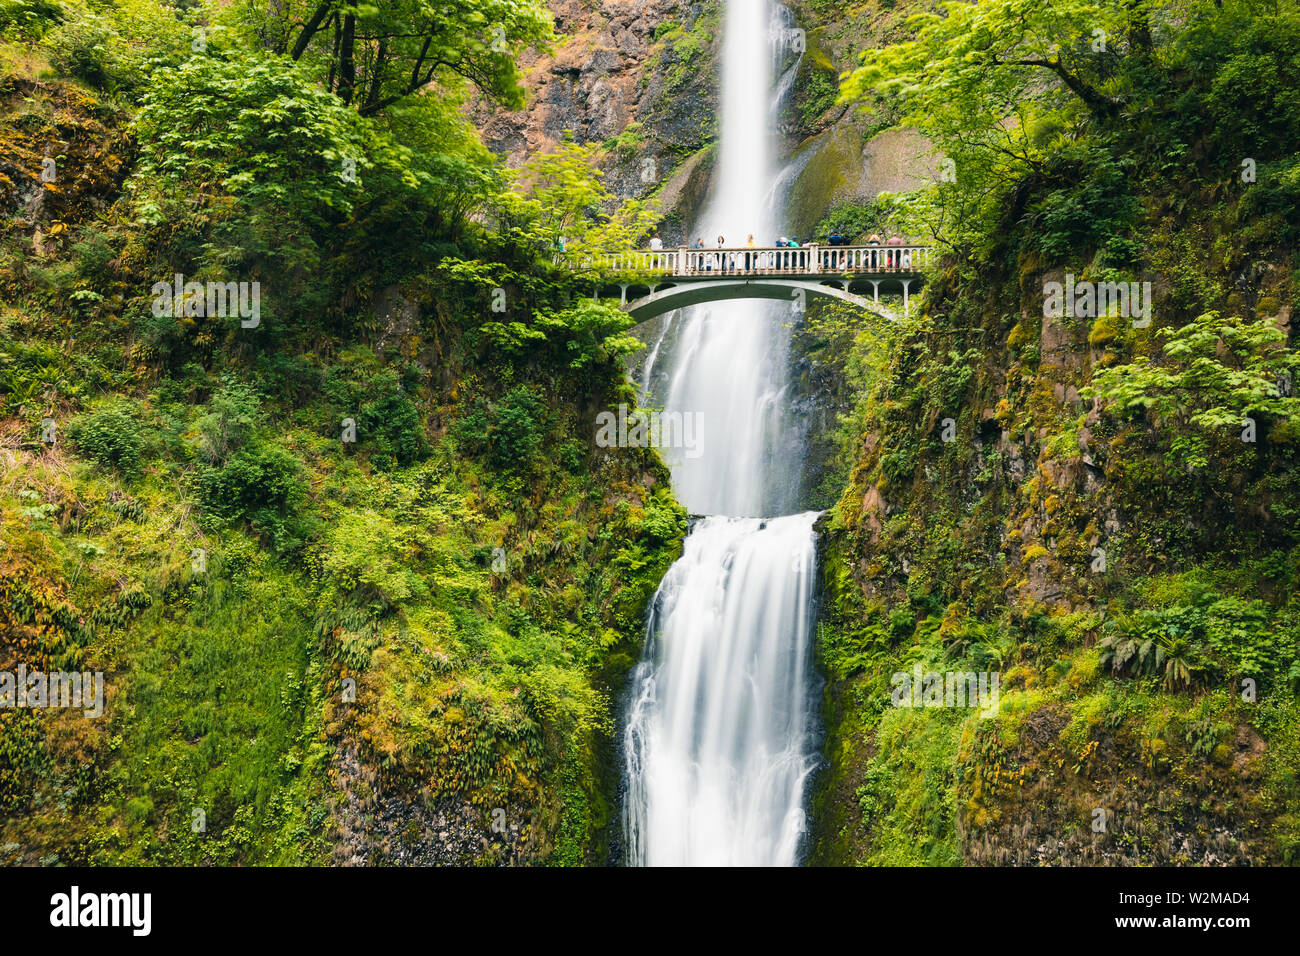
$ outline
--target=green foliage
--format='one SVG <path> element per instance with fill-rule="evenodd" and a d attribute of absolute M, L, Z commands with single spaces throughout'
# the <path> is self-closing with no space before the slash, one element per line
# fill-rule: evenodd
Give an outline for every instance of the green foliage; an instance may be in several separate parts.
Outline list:
<path fill-rule="evenodd" d="M 1250 601 L 1206 591 L 1193 604 L 1181 604 L 1120 617 L 1106 626 L 1109 632 L 1099 643 L 1101 664 L 1116 674 L 1161 675 L 1167 690 L 1188 689 L 1215 675 L 1273 680 L 1277 671 L 1295 657 L 1296 649 L 1293 635 L 1289 643 L 1278 639 L 1268 606 L 1260 601 Z"/>
<path fill-rule="evenodd" d="M 885 237 L 894 230 L 891 226 L 893 207 L 887 198 L 880 198 L 867 202 L 856 202 L 849 200 L 841 200 L 834 203 L 825 216 L 813 229 L 813 237 L 824 243 L 832 232 L 838 232 L 854 242 L 863 242 L 870 232 Z"/>
<path fill-rule="evenodd" d="M 801 92 L 800 114 L 805 126 L 811 125 L 836 102 L 839 92 L 838 81 L 834 74 L 815 69 L 810 74 Z"/>
<path fill-rule="evenodd" d="M 1272 164 L 1262 164 L 1257 170 L 1257 181 L 1249 187 L 1239 207 L 1239 221 L 1256 229 L 1262 228 L 1276 233 L 1280 242 L 1293 242 L 1300 234 L 1300 156 Z"/>
<path fill-rule="evenodd" d="M 113 469 L 129 480 L 137 476 L 141 467 L 141 451 L 144 443 L 141 435 L 142 423 L 126 404 L 103 407 L 74 421 L 69 429 L 69 435 L 80 453 L 107 468 Z"/>
<path fill-rule="evenodd" d="M 527 472 L 531 467 L 547 430 L 548 410 L 536 392 L 527 386 L 519 386 L 505 393 L 497 402 L 479 402 L 458 423 L 456 433 L 458 441 L 468 453 L 485 457 L 492 466 L 501 470 Z"/>
<path fill-rule="evenodd" d="M 172 59 L 191 43 L 192 31 L 179 20 L 174 9 L 154 0 L 115 0 L 107 4 L 72 2 L 65 7 L 61 22 L 46 34 L 42 44 L 55 68 L 86 83 L 93 88 L 115 93 L 129 93 L 142 87 L 150 78 L 149 60 L 156 57 Z"/>
<path fill-rule="evenodd" d="M 301 584 L 294 576 L 256 559 L 252 544 L 232 534 L 214 549 L 206 581 L 193 581 L 172 591 L 171 600 L 147 610 L 125 636 L 133 666 L 128 678 L 133 714 L 120 725 L 122 761 L 112 770 L 110 798 L 129 808 L 123 829 L 105 839 L 97 862 L 254 864 L 323 863 L 325 855 L 323 803 L 329 752 L 321 738 L 321 690 L 311 657 L 314 639 L 306 625 Z M 192 809 L 204 808 L 206 833 L 193 833 Z"/>
<path fill-rule="evenodd" d="M 53 26 L 62 22 L 64 18 L 64 8 L 53 0 L 0 0 L 0 30 L 9 35 L 29 39 L 36 39 L 40 37 Z"/>
<path fill-rule="evenodd" d="M 1069 171 L 1078 180 L 1076 185 L 1049 193 L 1027 213 L 1027 220 L 1039 233 L 1039 247 L 1048 261 L 1060 261 L 1076 250 L 1102 245 L 1109 238 L 1123 235 L 1132 225 L 1137 212 L 1137 202 L 1130 189 L 1133 172 L 1132 164 L 1116 161 L 1105 154 L 1084 162 L 1082 172 Z M 1062 151 L 1053 158 L 1054 165 L 1064 172 L 1067 168 L 1068 152 Z"/>
<path fill-rule="evenodd" d="M 842 86 L 842 99 L 879 98 L 929 135 L 952 163 L 955 176 L 940 184 L 942 221 L 954 241 L 975 241 L 1002 213 L 1002 197 L 1015 181 L 1044 161 L 1061 141 L 1061 133 L 1087 109 L 1104 114 L 1116 108 L 1104 77 L 1109 58 L 1086 55 L 1094 29 L 1119 37 L 1128 12 L 1118 0 L 1028 0 L 982 0 L 972 3 L 946 3 L 942 12 L 919 13 L 911 19 L 916 39 L 863 53 L 863 63 Z"/>
<path fill-rule="evenodd" d="M 634 323 L 632 318 L 613 305 L 584 299 L 573 307 L 556 311 L 543 311 L 536 316 L 537 323 L 551 341 L 562 343 L 569 357 L 568 368 L 576 370 L 586 370 L 596 365 L 607 367 L 642 347 L 642 343 L 627 333 Z"/>
<path fill-rule="evenodd" d="M 1104 399 L 1123 414 L 1143 408 L 1157 421 L 1187 423 L 1207 431 L 1242 427 L 1243 417 L 1255 412 L 1287 418 L 1300 415 L 1300 397 L 1283 394 L 1280 382 L 1300 367 L 1300 358 L 1281 346 L 1286 338 L 1271 318 L 1250 321 L 1210 311 L 1179 328 L 1163 328 L 1157 331 L 1163 342 L 1161 361 L 1143 361 L 1100 369 L 1082 395 Z"/>
<path fill-rule="evenodd" d="M 1218 144 L 1232 157 L 1244 149 L 1259 159 L 1282 150 L 1292 150 L 1300 133 L 1300 91 L 1294 79 L 1300 72 L 1300 11 L 1279 9 L 1277 19 L 1267 16 L 1245 19 L 1236 30 L 1222 32 L 1216 39 L 1228 46 L 1227 55 L 1215 74 L 1206 100 L 1213 117 L 1214 135 Z"/>
<path fill-rule="evenodd" d="M 231 453 L 239 451 L 265 423 L 261 397 L 253 387 L 228 376 L 213 395 L 206 413 L 199 417 L 196 423 L 200 438 L 198 448 L 201 455 L 208 463 L 218 465 L 226 461 Z"/>
<path fill-rule="evenodd" d="M 213 514 L 222 518 L 246 520 L 259 530 L 273 535 L 281 547 L 288 546 L 293 540 L 286 537 L 286 523 L 305 496 L 301 462 L 288 451 L 272 443 L 259 441 L 250 444 L 228 456 L 217 466 L 200 464 L 195 475 L 195 486 L 204 507 Z"/>
<path fill-rule="evenodd" d="M 581 269 L 586 259 L 627 248 L 647 235 L 658 216 L 655 205 L 636 200 L 616 202 L 612 193 L 600 182 L 604 174 L 596 167 L 597 144 L 582 145 L 566 141 L 550 152 L 531 156 L 515 174 L 515 191 L 504 197 L 498 216 L 504 233 L 518 242 L 548 252 Z"/>
<path fill-rule="evenodd" d="M 227 10 L 224 20 L 302 63 L 339 100 L 365 115 L 375 115 L 425 89 L 462 79 L 475 83 L 484 94 L 512 110 L 524 106 L 519 57 L 526 48 L 544 49 L 551 37 L 552 16 L 540 0 L 474 0 L 450 5 L 418 0 L 396 0 L 390 3 L 354 5 L 338 9 L 330 2 L 307 2 L 261 9 L 242 6 Z"/>
<path fill-rule="evenodd" d="M 161 72 L 145 93 L 137 123 L 142 150 L 135 180 L 142 192 L 140 211 L 145 218 L 156 217 L 144 188 L 168 182 L 176 189 L 216 183 L 255 206 L 278 210 L 315 227 L 344 220 L 351 214 L 358 191 L 343 177 L 344 159 L 354 162 L 358 177 L 376 167 L 375 153 L 386 161 L 401 162 L 385 152 L 387 142 L 372 143 L 364 124 L 335 97 L 319 88 L 297 65 L 287 59 L 235 50 L 213 50 Z"/>
<path fill-rule="evenodd" d="M 352 418 L 356 424 L 356 436 L 359 444 L 369 450 L 373 462 L 385 469 L 410 465 L 422 459 L 429 450 L 418 408 L 402 384 L 395 370 L 387 369 L 359 384 L 348 379 L 346 370 L 336 366 L 327 370 L 322 389 L 336 410 L 336 418 L 331 424 L 331 429 L 337 429 L 344 418 Z"/>

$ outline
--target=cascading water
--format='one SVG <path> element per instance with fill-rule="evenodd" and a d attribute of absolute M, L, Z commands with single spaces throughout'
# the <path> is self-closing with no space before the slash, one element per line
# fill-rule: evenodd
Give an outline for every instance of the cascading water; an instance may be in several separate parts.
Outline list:
<path fill-rule="evenodd" d="M 694 522 L 682 557 L 665 576 L 652 606 L 645 657 L 633 674 L 624 741 L 627 787 L 624 811 L 627 862 L 637 865 L 791 865 L 797 862 L 804 821 L 804 793 L 814 756 L 810 647 L 815 556 L 814 513 L 790 514 L 798 503 L 804 432 L 788 410 L 789 307 L 741 300 L 683 311 L 669 355 L 663 399 L 665 411 L 699 416 L 703 427 L 701 455 L 683 458 L 666 448 L 678 497 L 692 513 L 711 516 Z M 789 33 L 789 11 L 766 0 L 728 0 L 723 36 L 720 151 L 712 199 L 698 227 L 711 246 L 721 234 L 731 247 L 741 247 L 752 232 L 758 245 L 771 246 L 780 220 L 778 178 L 774 172 L 774 82 Z M 648 367 L 642 388 L 652 385 Z"/>

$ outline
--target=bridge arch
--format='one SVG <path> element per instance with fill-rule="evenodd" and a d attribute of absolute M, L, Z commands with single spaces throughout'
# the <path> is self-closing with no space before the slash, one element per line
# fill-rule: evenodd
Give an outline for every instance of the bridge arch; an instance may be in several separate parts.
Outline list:
<path fill-rule="evenodd" d="M 759 298 L 789 302 L 795 301 L 799 292 L 837 299 L 866 310 L 874 311 L 878 308 L 872 300 L 832 285 L 824 284 L 816 281 L 787 278 L 720 278 L 705 282 L 695 282 L 676 284 L 661 283 L 659 288 L 649 294 L 625 303 L 623 309 L 639 323 L 684 307 L 718 301 Z"/>

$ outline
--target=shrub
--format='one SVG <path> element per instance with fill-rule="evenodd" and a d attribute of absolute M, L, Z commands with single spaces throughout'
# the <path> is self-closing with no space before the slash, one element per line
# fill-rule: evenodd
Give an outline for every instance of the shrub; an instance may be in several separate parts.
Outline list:
<path fill-rule="evenodd" d="M 196 485 L 203 504 L 211 513 L 224 518 L 246 520 L 260 530 L 278 533 L 282 530 L 285 517 L 290 515 L 306 493 L 301 476 L 301 463 L 291 453 L 273 444 L 258 442 L 233 454 L 220 466 L 201 465 L 196 476 Z"/>
<path fill-rule="evenodd" d="M 1038 246 L 1049 261 L 1061 261 L 1078 249 L 1098 246 L 1126 233 L 1136 217 L 1138 204 L 1131 190 L 1131 172 L 1126 163 L 1107 158 L 1090 160 L 1089 165 L 1078 171 L 1071 170 L 1068 163 L 1061 163 L 1060 176 L 1079 176 L 1075 185 L 1048 193 L 1033 209 L 1028 217 L 1039 233 Z M 1112 246 L 1112 255 L 1118 251 Z"/>
<path fill-rule="evenodd" d="M 210 464 L 221 464 L 232 453 L 243 447 L 264 420 L 259 393 L 250 386 L 227 377 L 209 403 L 208 412 L 199 419 L 197 424 L 201 436 L 200 451 Z"/>
<path fill-rule="evenodd" d="M 1294 12 L 1281 17 L 1259 17 L 1234 39 L 1235 53 L 1219 68 L 1207 100 L 1214 121 L 1215 135 L 1229 155 L 1236 156 L 1242 150 L 1290 150 L 1300 132 L 1300 91 L 1293 80 L 1300 68 L 1300 34 L 1296 33 L 1297 21 Z"/>
<path fill-rule="evenodd" d="M 374 397 L 361 405 L 357 418 L 360 433 L 358 437 L 374 445 L 374 461 L 381 467 L 390 468 L 396 465 L 408 465 L 421 459 L 427 451 L 427 445 L 419 412 L 415 404 L 400 385 L 396 373 L 390 370 L 375 377 L 370 392 Z"/>
<path fill-rule="evenodd" d="M 42 44 L 56 69 L 95 88 L 115 93 L 139 89 L 148 75 L 147 61 L 154 55 L 173 55 L 189 48 L 190 29 L 179 21 L 172 6 L 153 0 L 116 0 L 111 4 L 69 4 L 57 15 L 57 24 L 45 34 Z M 45 7 L 45 2 L 24 4 L 29 7 Z"/>
<path fill-rule="evenodd" d="M 1141 610 L 1131 617 L 1117 618 L 1110 627 L 1112 632 L 1101 640 L 1101 665 L 1110 667 L 1114 673 L 1162 675 L 1167 689 L 1195 686 L 1201 679 L 1220 674 L 1261 678 L 1283 669 L 1288 658 L 1284 642 L 1279 642 L 1270 625 L 1269 607 L 1261 601 L 1248 601 L 1207 591 L 1190 604 L 1179 604 L 1155 610 Z"/>
<path fill-rule="evenodd" d="M 531 468 L 547 429 L 548 412 L 540 397 L 528 386 L 516 386 L 495 403 L 481 403 L 472 408 L 458 423 L 455 437 L 469 454 L 484 456 L 493 467 L 503 470 L 525 471 Z"/>
<path fill-rule="evenodd" d="M 37 39 L 52 27 L 63 21 L 64 15 L 62 8 L 52 0 L 0 0 L 0 33 L 24 39 Z"/>
<path fill-rule="evenodd" d="M 79 452 L 100 465 L 114 470 L 129 479 L 139 475 L 142 448 L 141 425 L 137 418 L 120 408 L 112 407 L 99 410 L 76 421 L 69 429 L 69 435 Z"/>

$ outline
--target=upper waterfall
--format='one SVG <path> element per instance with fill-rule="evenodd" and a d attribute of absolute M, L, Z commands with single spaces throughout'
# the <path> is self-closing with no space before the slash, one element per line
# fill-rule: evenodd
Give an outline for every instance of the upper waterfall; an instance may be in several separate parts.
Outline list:
<path fill-rule="evenodd" d="M 665 448 L 679 499 L 694 513 L 751 516 L 787 515 L 798 507 L 804 430 L 790 413 L 788 373 L 789 323 L 799 302 L 725 302 L 683 310 L 671 354 L 665 360 L 670 372 L 661 399 L 668 411 L 698 415 L 703 423 L 703 455 L 692 460 Z M 770 245 L 780 224 L 783 199 L 776 161 L 776 78 L 789 52 L 791 14 L 785 7 L 762 0 L 729 0 L 724 23 L 720 107 L 720 140 L 712 193 L 698 221 L 696 237 L 715 248 L 719 236 L 730 246 L 744 246 L 750 234 L 758 245 Z"/>

